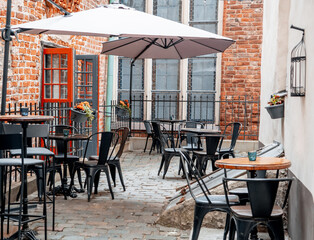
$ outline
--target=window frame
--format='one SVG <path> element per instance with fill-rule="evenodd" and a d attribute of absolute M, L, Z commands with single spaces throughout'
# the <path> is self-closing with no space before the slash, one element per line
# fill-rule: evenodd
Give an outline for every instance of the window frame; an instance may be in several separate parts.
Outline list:
<path fill-rule="evenodd" d="M 42 67 L 42 71 L 41 92 L 41 101 L 43 105 L 43 103 L 52 102 L 52 103 L 59 102 L 63 103 L 68 102 L 72 102 L 73 98 L 73 49 L 71 48 L 45 48 L 44 47 L 42 57 L 43 55 Z M 46 75 L 44 71 L 49 70 L 52 72 L 55 70 L 67 70 L 67 82 L 66 84 L 62 84 L 60 81 L 60 76 L 59 79 L 59 83 L 53 83 L 53 76 L 51 73 L 51 83 L 45 83 L 45 79 Z M 50 86 L 59 85 L 59 98 L 46 98 L 45 95 L 45 86 Z M 53 55 L 58 53 L 59 57 L 59 64 L 58 68 L 53 68 L 52 61 L 52 55 Z M 60 64 L 61 64 L 60 57 L 61 54 L 66 54 L 67 56 L 67 68 L 62 68 Z M 61 86 L 65 86 L 64 85 L 67 85 L 67 98 L 60 98 L 61 96 Z M 51 55 L 51 65 L 52 66 L 48 67 L 45 66 L 46 60 L 45 56 L 47 55 Z"/>

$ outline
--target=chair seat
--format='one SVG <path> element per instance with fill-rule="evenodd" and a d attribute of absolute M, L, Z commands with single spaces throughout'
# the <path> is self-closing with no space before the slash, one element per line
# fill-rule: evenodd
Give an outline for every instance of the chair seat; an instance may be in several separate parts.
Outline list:
<path fill-rule="evenodd" d="M 194 150 L 201 151 L 204 149 L 200 146 L 199 148 L 198 145 L 195 145 L 189 144 L 185 146 L 182 146 L 182 148 L 190 151 Z"/>
<path fill-rule="evenodd" d="M 0 166 L 22 166 L 22 159 L 20 158 L 0 158 Z M 44 162 L 44 161 L 36 159 L 30 158 L 24 158 L 24 165 L 30 165 L 43 164 Z"/>
<path fill-rule="evenodd" d="M 165 148 L 164 151 L 167 152 L 172 152 L 170 153 L 178 152 L 179 154 L 180 151 L 185 152 L 187 151 L 187 149 L 177 148 Z"/>
<path fill-rule="evenodd" d="M 82 167 L 96 167 L 98 165 L 98 161 L 93 161 L 93 160 L 91 161 L 85 161 L 84 163 L 82 162 L 78 162 L 74 163 L 77 165 L 75 166 Z M 103 166 L 105 165 L 101 165 L 99 166 Z"/>
<path fill-rule="evenodd" d="M 231 208 L 234 213 L 237 217 L 247 218 L 251 218 L 253 217 L 252 214 L 251 207 L 250 205 L 246 205 L 242 206 L 242 205 L 240 206 L 232 206 Z M 276 205 L 275 205 L 272 211 L 271 216 L 272 217 L 281 217 L 283 215 L 283 211 L 282 208 Z"/>
<path fill-rule="evenodd" d="M 54 154 L 53 152 L 46 148 L 42 147 L 33 147 L 35 148 L 30 147 L 28 148 L 27 149 L 27 155 L 30 156 L 34 156 L 38 155 L 45 156 L 53 156 Z M 13 149 L 15 150 L 10 150 L 10 154 L 13 156 L 17 156 L 21 155 L 21 149 Z"/>
<path fill-rule="evenodd" d="M 248 195 L 248 189 L 245 187 L 241 188 L 237 188 L 230 190 L 229 191 L 230 194 L 235 195 L 241 195 L 239 194 L 243 195 L 241 194 L 245 195 L 244 194 Z"/>
<path fill-rule="evenodd" d="M 74 155 L 67 155 L 67 157 L 66 155 L 67 159 L 79 159 L 79 157 Z M 57 159 L 59 159 L 63 158 L 64 159 L 65 158 L 64 154 L 57 154 L 59 155 L 55 155 L 56 160 Z"/>
<path fill-rule="evenodd" d="M 225 153 L 233 152 L 234 151 L 229 148 L 223 148 L 225 149 L 220 149 L 219 152 L 220 154 Z"/>
<path fill-rule="evenodd" d="M 99 158 L 99 156 L 97 155 L 92 155 L 87 159 L 92 160 L 98 160 Z"/>
<path fill-rule="evenodd" d="M 212 203 L 212 205 L 222 205 L 226 206 L 227 204 L 226 200 L 225 195 L 208 195 L 208 197 Z M 228 195 L 230 205 L 234 205 L 239 204 L 239 200 L 238 196 L 234 195 Z M 205 196 L 201 196 L 196 199 L 196 203 L 199 204 L 208 206 L 208 201 L 206 197 Z"/>

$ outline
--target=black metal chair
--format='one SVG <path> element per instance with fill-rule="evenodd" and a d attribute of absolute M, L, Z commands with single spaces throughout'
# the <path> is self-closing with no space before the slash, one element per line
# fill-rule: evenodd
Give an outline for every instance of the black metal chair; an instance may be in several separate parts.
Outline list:
<path fill-rule="evenodd" d="M 200 174 L 198 170 L 187 153 L 179 151 L 183 171 L 191 195 L 195 201 L 194 221 L 193 225 L 192 234 L 192 240 L 198 239 L 203 219 L 207 213 L 214 211 L 224 212 L 227 214 L 226 221 L 223 238 L 225 240 L 227 236 L 229 227 L 230 217 L 230 209 L 227 204 L 226 199 L 224 195 L 212 195 L 207 187 Z M 194 187 L 195 186 L 191 187 L 190 177 L 191 173 L 203 193 L 201 194 L 203 195 L 197 196 L 193 193 Z M 233 206 L 239 204 L 239 200 L 237 196 L 233 195 L 228 195 L 227 197 L 230 205 Z"/>
<path fill-rule="evenodd" d="M 113 149 L 109 156 L 110 146 L 111 146 L 114 133 L 110 132 L 99 132 L 91 135 L 89 139 L 96 138 L 100 133 L 101 138 L 99 150 L 98 161 L 85 161 L 85 155 L 82 162 L 75 162 L 75 166 L 74 170 L 78 170 L 82 169 L 85 170 L 87 187 L 88 201 L 90 201 L 91 193 L 92 193 L 93 183 L 95 184 L 95 189 L 94 193 L 97 194 L 98 192 L 98 187 L 100 176 L 101 171 L 105 172 L 107 179 L 108 185 L 111 195 L 112 199 L 114 199 L 114 195 L 111 186 L 109 172 L 108 159 L 111 157 L 113 152 L 116 145 L 115 141 Z"/>
<path fill-rule="evenodd" d="M 120 160 L 121 157 L 129 134 L 129 128 L 125 127 L 121 127 L 115 131 L 115 137 L 118 137 L 118 139 L 113 140 L 113 143 L 115 143 L 119 144 L 119 149 L 114 157 L 112 156 L 108 159 L 108 163 L 111 176 L 112 179 L 114 183 L 115 188 L 116 186 L 116 168 L 118 171 L 119 177 L 124 191 L 126 190 L 123 178 Z M 99 156 L 90 156 L 88 161 L 97 160 L 98 160 Z"/>
<path fill-rule="evenodd" d="M 221 138 L 224 136 L 220 135 L 216 134 L 218 135 L 204 135 L 201 137 L 205 137 L 206 143 L 206 151 L 193 151 L 193 155 L 192 157 L 193 163 L 195 159 L 196 161 L 196 166 L 199 171 L 201 175 L 205 175 L 207 166 L 207 162 L 210 160 L 212 162 L 212 166 L 213 172 L 215 168 L 214 166 L 215 162 L 218 158 L 217 152 L 217 148 Z"/>
<path fill-rule="evenodd" d="M 14 237 L 18 237 L 18 239 L 22 239 L 22 234 L 26 237 L 30 237 L 28 232 L 22 232 L 21 228 L 24 224 L 35 221 L 43 219 L 44 223 L 45 239 L 47 239 L 47 220 L 46 197 L 45 187 L 43 191 L 44 200 L 41 202 L 43 205 L 43 215 L 25 215 L 25 204 L 27 210 L 27 200 L 26 202 L 27 194 L 27 179 L 26 175 L 28 167 L 37 165 L 41 165 L 45 173 L 45 165 L 45 161 L 29 158 L 24 158 L 23 143 L 21 134 L 2 134 L 0 137 L 0 151 L 7 150 L 17 149 L 21 151 L 21 158 L 0 158 L 0 172 L 1 188 L 0 192 L 1 210 L 1 239 L 3 239 L 4 233 L 4 219 L 7 218 L 9 222 L 9 220 L 18 221 L 18 234 Z M 12 213 L 9 207 L 7 211 L 5 209 L 6 174 L 5 169 L 8 167 L 17 167 L 21 168 L 21 194 L 19 206 L 18 213 Z M 11 189 L 9 186 L 9 196 Z M 44 175 L 45 180 L 45 174 Z"/>
<path fill-rule="evenodd" d="M 225 135 L 226 136 L 228 132 L 232 132 L 232 136 L 230 146 L 227 148 L 222 148 L 223 140 L 223 138 L 221 141 L 218 147 L 217 151 L 219 156 L 218 157 L 219 160 L 222 156 L 225 158 L 229 158 L 229 154 L 230 155 L 234 158 L 235 157 L 234 152 L 234 148 L 242 127 L 242 124 L 238 122 L 232 122 L 234 123 L 227 124 L 224 131 L 223 135 Z M 218 169 L 213 165 L 214 166 L 213 170 L 216 169 L 214 170 Z"/>
<path fill-rule="evenodd" d="M 127 140 L 129 133 L 129 128 L 125 127 L 123 127 L 116 130 L 116 132 L 119 137 L 118 143 L 120 144 L 119 149 L 117 153 L 113 158 L 112 156 L 108 159 L 108 163 L 112 179 L 114 183 L 114 186 L 116 186 L 116 177 L 115 179 L 116 173 L 116 168 L 118 171 L 119 177 L 124 191 L 126 190 L 125 185 L 123 179 L 120 161 L 120 159 L 124 150 L 125 144 Z"/>
<path fill-rule="evenodd" d="M 228 182 L 246 182 L 250 201 L 249 205 L 235 206 L 230 205 L 230 201 L 226 198 L 228 204 L 231 212 L 230 233 L 229 239 L 233 240 L 235 236 L 235 230 L 237 233 L 237 240 L 247 240 L 251 231 L 259 224 L 267 226 L 271 239 L 284 240 L 283 218 L 282 220 L 283 213 L 283 209 L 286 205 L 290 189 L 293 179 L 263 179 L 259 178 L 251 179 L 240 179 L 224 178 L 223 181 L 225 195 L 228 195 Z M 280 182 L 284 182 L 288 183 L 287 189 L 285 192 L 285 197 L 283 205 L 281 207 L 275 204 L 278 188 Z"/>
<path fill-rule="evenodd" d="M 56 168 L 54 158 L 54 153 L 49 150 L 49 146 L 46 145 L 49 143 L 48 135 L 49 136 L 49 124 L 33 124 L 28 126 L 27 131 L 28 142 L 27 153 L 27 157 L 45 157 L 46 161 L 46 172 L 51 173 L 49 178 L 51 182 L 50 187 L 51 190 L 52 185 L 54 190 L 54 176 L 56 171 L 59 172 L 61 178 L 62 178 L 61 167 L 59 164 Z M 28 169 L 29 171 L 33 171 L 36 175 L 38 195 L 39 201 L 41 201 L 43 196 L 43 190 L 45 187 L 44 174 L 43 170 L 42 165 L 29 166 Z M 22 132 L 22 127 L 18 124 L 3 124 L 4 134 L 17 134 Z M 52 193 L 52 199 L 47 203 L 52 203 L 53 207 L 52 212 L 52 227 L 54 232 L 55 214 L 55 195 L 53 190 Z M 45 147 L 31 147 L 33 138 L 37 138 L 36 140 L 38 143 L 41 139 Z M 21 156 L 21 149 L 11 149 L 10 154 L 12 157 Z M 52 158 L 52 161 L 49 159 Z M 19 194 L 16 196 L 19 197 Z"/>
<path fill-rule="evenodd" d="M 144 120 L 144 124 L 146 131 L 147 136 L 144 149 L 144 152 L 146 152 L 146 150 L 149 138 L 152 138 L 152 143 L 149 154 L 151 154 L 152 150 L 155 149 L 156 145 L 156 139 L 155 139 L 152 127 L 150 121 Z M 158 145 L 157 147 L 157 152 L 158 150 Z"/>
<path fill-rule="evenodd" d="M 196 138 L 197 134 L 192 133 L 188 132 L 186 133 L 182 133 L 181 129 L 184 127 L 187 128 L 195 128 L 199 127 L 202 129 L 204 128 L 204 124 L 200 122 L 192 121 L 188 121 L 179 125 L 178 136 L 177 142 L 179 142 L 179 147 L 185 149 L 189 151 L 198 150 L 198 151 L 202 151 L 203 149 L 201 145 L 199 146 L 198 138 Z M 182 147 L 182 143 L 185 139 L 186 141 L 186 145 Z"/>
<path fill-rule="evenodd" d="M 163 175 L 163 179 L 164 179 L 169 167 L 171 159 L 175 156 L 178 156 L 179 158 L 180 154 L 179 151 L 187 151 L 179 148 L 170 148 L 167 140 L 163 133 L 161 132 L 160 123 L 156 121 L 152 121 L 153 130 L 156 137 L 160 143 L 161 144 L 162 156 L 161 163 L 158 172 L 158 177 L 160 173 L 162 168 L 164 167 Z"/>

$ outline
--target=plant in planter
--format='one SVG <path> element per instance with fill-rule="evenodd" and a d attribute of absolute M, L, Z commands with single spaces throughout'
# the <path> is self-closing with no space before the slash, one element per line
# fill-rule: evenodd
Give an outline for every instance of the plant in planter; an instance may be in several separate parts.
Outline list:
<path fill-rule="evenodd" d="M 129 100 L 120 100 L 118 105 L 115 107 L 117 107 L 117 111 L 116 113 L 121 116 L 125 115 L 126 111 L 130 117 L 131 116 L 131 112 L 130 105 L 128 101 Z"/>
<path fill-rule="evenodd" d="M 89 125 L 95 117 L 96 110 L 95 112 L 95 110 L 91 108 L 90 104 L 86 101 L 78 104 L 72 109 L 70 110 L 72 111 L 71 116 L 72 121 L 78 122 L 82 123 L 88 121 Z"/>
<path fill-rule="evenodd" d="M 272 119 L 283 118 L 284 116 L 284 98 L 275 94 L 273 96 L 272 94 L 270 101 L 267 103 L 270 105 L 265 107 L 268 112 L 270 115 Z"/>

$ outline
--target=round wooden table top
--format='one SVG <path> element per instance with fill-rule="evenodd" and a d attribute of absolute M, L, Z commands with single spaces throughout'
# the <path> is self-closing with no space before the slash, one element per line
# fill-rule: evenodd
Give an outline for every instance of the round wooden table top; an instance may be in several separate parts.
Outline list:
<path fill-rule="evenodd" d="M 218 160 L 214 164 L 219 168 L 233 169 L 250 170 L 272 170 L 285 169 L 290 167 L 292 163 L 288 160 L 283 158 L 269 157 L 257 157 L 255 161 L 251 161 L 246 157 L 242 158 L 234 158 Z"/>
<path fill-rule="evenodd" d="M 18 115 L 0 115 L 0 121 L 15 122 L 21 123 L 25 122 L 29 123 L 44 122 L 53 120 L 54 118 L 53 116 L 37 115 L 30 115 L 26 116 Z"/>
<path fill-rule="evenodd" d="M 68 136 L 64 136 L 61 132 L 59 135 L 59 133 L 57 134 L 53 134 L 49 135 L 49 138 L 55 140 L 64 140 L 62 141 L 66 140 L 68 141 L 79 140 L 87 140 L 90 136 L 91 135 L 81 134 L 69 134 Z"/>

